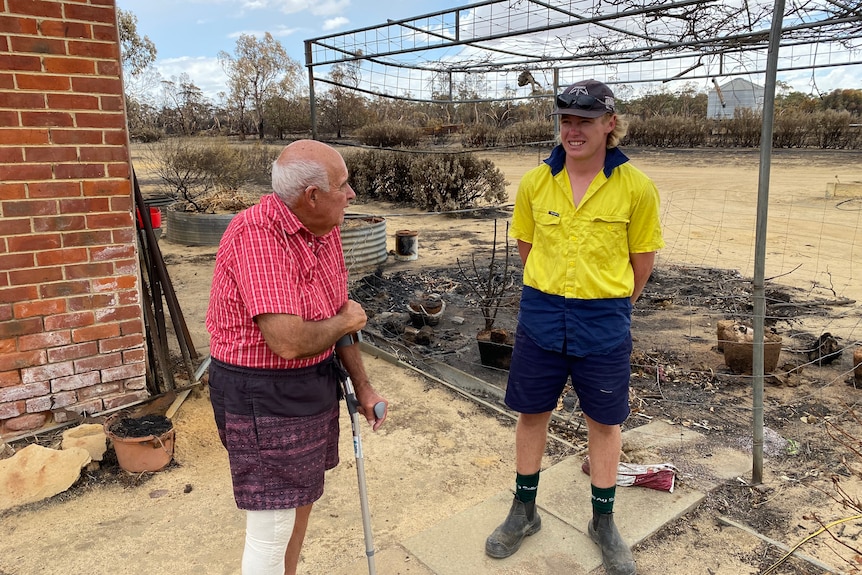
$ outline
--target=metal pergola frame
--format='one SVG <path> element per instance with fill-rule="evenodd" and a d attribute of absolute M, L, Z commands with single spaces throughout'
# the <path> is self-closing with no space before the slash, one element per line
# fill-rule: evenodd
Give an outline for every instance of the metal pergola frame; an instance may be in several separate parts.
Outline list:
<path fill-rule="evenodd" d="M 756 229 L 753 298 L 754 353 L 753 358 L 753 444 L 752 483 L 760 484 L 763 477 L 763 396 L 764 376 L 763 347 L 765 308 L 765 256 L 775 92 L 778 72 L 862 64 L 862 5 L 844 0 L 792 0 L 788 10 L 784 0 L 753 0 L 735 8 L 714 0 L 679 0 L 671 2 L 656 0 L 485 0 L 456 8 L 304 41 L 308 72 L 313 136 L 317 139 L 315 81 L 338 85 L 318 72 L 334 65 L 367 62 L 388 69 L 406 70 L 410 74 L 449 77 L 448 97 L 419 98 L 407 93 L 394 95 L 371 84 L 339 85 L 368 95 L 450 105 L 478 100 L 453 99 L 452 76 L 459 74 L 497 74 L 520 73 L 538 66 L 552 72 L 554 89 L 542 94 L 524 93 L 510 99 L 550 98 L 559 91 L 562 77 L 574 81 L 591 76 L 590 69 L 600 67 L 613 73 L 599 76 L 608 84 L 656 83 L 755 74 L 764 76 L 764 99 Z M 837 60 L 822 57 L 800 64 L 792 57 L 782 64 L 782 51 L 802 50 L 817 54 L 826 47 L 833 47 L 844 56 Z M 678 70 L 653 66 L 646 77 L 638 74 L 639 65 L 678 62 Z M 749 61 L 750 65 L 738 67 L 724 65 L 734 59 Z M 419 61 L 413 56 L 436 53 L 436 60 Z M 552 32 L 558 44 L 552 54 L 547 40 Z M 568 39 L 578 47 L 574 52 L 566 48 Z M 544 45 L 535 41 L 544 34 Z M 543 48 L 531 53 L 529 47 Z"/>

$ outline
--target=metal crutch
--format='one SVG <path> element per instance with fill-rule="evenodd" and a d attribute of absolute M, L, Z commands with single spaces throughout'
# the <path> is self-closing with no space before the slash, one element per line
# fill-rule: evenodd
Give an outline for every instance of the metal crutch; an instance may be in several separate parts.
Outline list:
<path fill-rule="evenodd" d="M 369 575 L 376 575 L 376 569 L 374 559 L 374 547 L 364 468 L 364 459 L 360 431 L 360 414 L 358 410 L 359 404 L 350 377 L 346 375 L 342 383 L 345 399 L 350 417 L 356 463 L 364 536 L 366 556 L 368 561 Z M 385 415 L 386 404 L 379 401 L 374 407 L 375 418 L 380 419 Z M 342 343 L 343 337 L 336 346 Z M 352 338 L 349 343 L 353 343 Z"/>

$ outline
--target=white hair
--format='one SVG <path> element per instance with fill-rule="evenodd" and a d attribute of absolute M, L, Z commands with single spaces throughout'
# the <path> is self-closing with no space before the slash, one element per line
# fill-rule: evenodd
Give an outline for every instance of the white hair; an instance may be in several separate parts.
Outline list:
<path fill-rule="evenodd" d="M 272 188 L 275 193 L 286 205 L 291 206 L 307 187 L 314 185 L 325 192 L 329 191 L 329 182 L 326 168 L 322 162 L 311 160 L 276 160 L 272 166 Z"/>

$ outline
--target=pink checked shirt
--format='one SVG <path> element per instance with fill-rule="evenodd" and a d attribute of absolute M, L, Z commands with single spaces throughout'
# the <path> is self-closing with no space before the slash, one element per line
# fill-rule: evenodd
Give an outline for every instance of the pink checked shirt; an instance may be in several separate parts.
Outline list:
<path fill-rule="evenodd" d="M 281 313 L 300 316 L 305 320 L 321 320 L 334 316 L 347 300 L 347 272 L 342 253 L 339 227 L 322 237 L 314 236 L 274 193 L 262 197 L 259 204 L 237 214 L 222 237 L 217 254 L 206 325 L 211 336 L 210 353 L 212 357 L 226 363 L 247 367 L 275 369 L 307 367 L 325 359 L 333 350 L 327 350 L 315 357 L 287 361 L 273 353 L 267 345 L 254 319 L 258 314 Z"/>

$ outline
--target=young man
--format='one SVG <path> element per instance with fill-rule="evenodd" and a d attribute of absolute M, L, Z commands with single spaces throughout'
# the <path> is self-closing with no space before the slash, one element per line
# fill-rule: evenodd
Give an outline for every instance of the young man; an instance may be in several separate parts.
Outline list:
<path fill-rule="evenodd" d="M 652 181 L 631 165 L 617 146 L 625 132 L 625 122 L 617 115 L 612 90 L 597 80 L 585 80 L 571 85 L 557 96 L 554 114 L 560 117 L 560 143 L 543 164 L 527 173 L 520 182 L 510 232 L 517 242 L 524 269 L 524 282 L 515 344 L 506 393 L 506 404 L 520 414 L 516 429 L 516 492 L 508 517 L 486 540 L 486 554 L 499 559 L 516 553 L 525 537 L 541 530 L 541 519 L 536 509 L 536 495 L 550 416 L 570 376 L 587 423 L 593 515 L 587 531 L 600 548 L 608 575 L 635 575 L 636 569 L 630 548 L 623 542 L 613 520 L 616 477 L 621 447 L 621 424 L 629 415 L 628 392 L 632 343 L 630 332 L 631 309 L 652 272 L 656 250 L 663 247 L 659 219 L 659 195 Z"/>
<path fill-rule="evenodd" d="M 346 207 L 356 195 L 348 183 L 348 172 L 342 157 L 333 148 L 315 141 L 303 140 L 287 145 L 272 167 L 273 194 L 264 196 L 259 204 L 238 214 L 226 230 L 218 250 L 206 325 L 211 334 L 210 394 L 220 438 L 228 451 L 234 494 L 238 507 L 247 511 L 246 542 L 242 560 L 242 575 L 295 575 L 312 505 L 323 493 L 325 471 L 338 464 L 340 366 L 333 353 L 337 341 L 362 329 L 367 317 L 360 304 L 347 298 L 347 271 L 343 259 L 339 227 Z M 375 419 L 373 406 L 384 399 L 371 388 L 357 344 L 338 347 L 338 358 L 351 377 L 361 411 L 376 430 L 385 418 Z"/>

